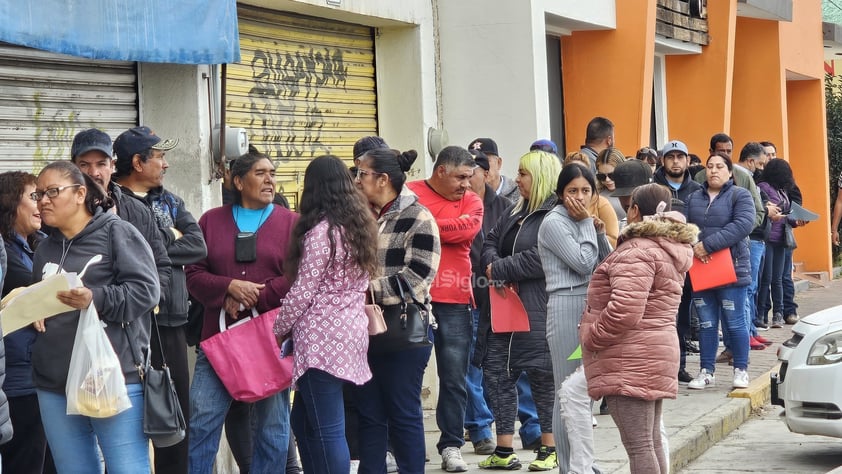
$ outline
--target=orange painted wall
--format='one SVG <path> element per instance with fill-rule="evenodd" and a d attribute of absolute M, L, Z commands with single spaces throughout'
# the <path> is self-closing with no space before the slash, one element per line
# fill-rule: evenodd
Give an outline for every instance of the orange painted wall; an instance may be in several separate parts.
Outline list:
<path fill-rule="evenodd" d="M 731 103 L 735 30 L 736 24 L 736 0 L 718 0 L 708 3 L 709 45 L 702 47 L 702 53 L 694 55 L 671 55 L 666 57 L 667 106 L 668 126 L 670 138 L 682 140 L 687 144 L 690 151 L 704 157 L 709 147 L 709 140 L 712 135 L 719 132 L 730 133 L 731 124 L 730 103 Z"/>
<path fill-rule="evenodd" d="M 787 146 L 786 127 L 786 91 L 785 72 L 782 67 L 779 38 L 779 22 L 737 17 L 734 56 L 733 92 L 731 106 L 731 135 L 734 140 L 735 160 L 738 152 L 747 141 L 772 141 L 782 155 Z"/>
<path fill-rule="evenodd" d="M 810 80 L 787 81 L 787 95 L 789 123 L 789 160 L 797 182 L 803 194 L 804 206 L 820 215 L 819 220 L 795 231 L 796 239 L 800 243 L 793 256 L 793 261 L 804 261 L 806 270 L 815 271 L 826 271 L 832 274 L 832 264 L 830 234 L 830 221 L 829 174 L 827 160 L 827 133 L 825 125 L 824 80 L 820 79 Z"/>
<path fill-rule="evenodd" d="M 623 0 L 616 2 L 616 30 L 600 31 L 578 31 L 562 38 L 562 67 L 564 90 L 564 104 L 567 151 L 573 151 L 584 142 L 587 123 L 595 116 L 605 116 L 615 123 L 615 145 L 628 156 L 649 140 L 654 59 L 655 18 L 656 2 L 649 0 Z"/>

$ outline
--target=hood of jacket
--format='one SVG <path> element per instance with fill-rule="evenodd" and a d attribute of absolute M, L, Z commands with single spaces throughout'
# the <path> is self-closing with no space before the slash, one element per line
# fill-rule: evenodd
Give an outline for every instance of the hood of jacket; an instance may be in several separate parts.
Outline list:
<path fill-rule="evenodd" d="M 648 238 L 660 246 L 672 259 L 677 269 L 682 272 L 686 272 L 692 264 L 692 252 L 688 259 L 687 246 L 698 242 L 699 229 L 697 225 L 677 222 L 667 219 L 651 219 L 627 225 L 623 230 L 618 241 L 618 246 L 628 240 L 635 238 Z"/>

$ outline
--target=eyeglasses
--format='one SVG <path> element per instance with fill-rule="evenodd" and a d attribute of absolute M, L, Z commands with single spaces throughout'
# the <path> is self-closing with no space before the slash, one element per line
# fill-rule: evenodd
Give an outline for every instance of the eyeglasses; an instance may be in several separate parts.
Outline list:
<path fill-rule="evenodd" d="M 606 181 L 606 179 L 614 180 L 614 173 L 612 172 L 610 173 L 598 173 L 596 174 L 596 178 L 600 181 Z"/>
<path fill-rule="evenodd" d="M 58 187 L 49 188 L 43 191 L 36 191 L 32 192 L 29 196 L 33 201 L 38 202 L 42 200 L 45 195 L 51 199 L 56 198 L 62 190 L 69 188 L 83 186 L 80 184 L 72 184 Z"/>
<path fill-rule="evenodd" d="M 371 171 L 367 171 L 360 168 L 356 168 L 356 172 L 355 176 L 357 180 L 362 180 L 363 176 L 371 175 L 374 176 L 382 173 L 379 173 Z"/>

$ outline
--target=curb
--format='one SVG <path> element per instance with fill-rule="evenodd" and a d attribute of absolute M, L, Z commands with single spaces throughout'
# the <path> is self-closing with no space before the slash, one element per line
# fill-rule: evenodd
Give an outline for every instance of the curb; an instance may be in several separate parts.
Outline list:
<path fill-rule="evenodd" d="M 684 428 L 670 438 L 670 472 L 677 472 L 702 454 L 737 428 L 750 417 L 753 409 L 764 406 L 770 400 L 770 371 L 752 380 L 748 388 L 744 389 L 735 389 L 728 394 L 729 400 L 724 404 L 707 414 L 701 422 Z"/>

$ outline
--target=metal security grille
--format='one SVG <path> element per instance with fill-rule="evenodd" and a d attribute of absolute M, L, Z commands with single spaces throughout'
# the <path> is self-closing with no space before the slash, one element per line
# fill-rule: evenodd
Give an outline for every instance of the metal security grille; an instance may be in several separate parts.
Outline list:
<path fill-rule="evenodd" d="M 0 171 L 16 170 L 37 171 L 49 162 L 61 159 L 69 159 L 69 150 L 74 135 L 81 130 L 94 127 L 103 129 L 113 137 L 138 123 L 136 63 L 127 62 L 91 60 L 41 51 L 23 47 L 0 43 L 0 150 Z"/>
<path fill-rule="evenodd" d="M 373 30 L 368 27 L 271 11 L 250 7 L 239 7 L 238 12 L 242 62 L 228 65 L 226 95 L 226 124 L 247 129 L 250 142 L 276 162 L 281 191 L 290 198 L 296 194 L 303 179 L 303 172 L 311 159 L 324 154 L 332 154 L 350 161 L 354 142 L 362 136 L 377 134 L 376 98 Z"/>

